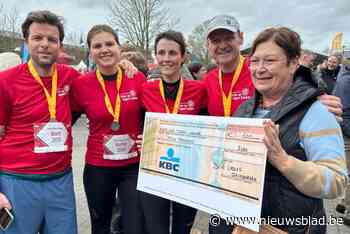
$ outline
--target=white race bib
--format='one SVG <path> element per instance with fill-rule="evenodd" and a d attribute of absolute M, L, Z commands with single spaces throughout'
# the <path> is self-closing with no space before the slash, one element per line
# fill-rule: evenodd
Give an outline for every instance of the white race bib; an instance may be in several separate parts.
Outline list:
<path fill-rule="evenodd" d="M 125 135 L 108 135 L 104 136 L 104 153 L 103 158 L 109 160 L 124 160 L 135 157 L 138 155 L 136 150 L 135 141 L 127 134 L 123 134 Z"/>
<path fill-rule="evenodd" d="M 53 122 L 34 124 L 34 153 L 41 153 L 58 152 L 67 151 L 68 148 L 66 143 L 68 134 L 67 129 L 63 123 L 54 121 Z"/>

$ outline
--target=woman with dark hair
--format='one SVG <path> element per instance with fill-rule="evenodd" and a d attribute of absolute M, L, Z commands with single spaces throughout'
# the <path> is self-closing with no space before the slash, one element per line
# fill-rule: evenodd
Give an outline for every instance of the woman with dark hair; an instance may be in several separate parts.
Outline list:
<path fill-rule="evenodd" d="M 150 80 L 143 85 L 142 94 L 142 102 L 145 109 L 150 112 L 155 112 L 177 114 L 190 114 L 194 115 L 199 113 L 201 109 L 206 107 L 206 94 L 205 89 L 201 82 L 190 80 L 185 80 L 181 75 L 181 67 L 185 60 L 186 43 L 183 36 L 180 32 L 170 31 L 166 31 L 158 35 L 155 40 L 155 55 L 161 75 L 161 79 Z M 157 234 L 164 234 L 169 233 L 170 201 L 147 193 L 142 193 L 142 201 L 146 222 L 146 226 L 148 233 Z M 190 233 L 196 211 L 195 209 L 172 201 L 172 234 L 183 234 Z"/>
<path fill-rule="evenodd" d="M 89 47 L 90 55 L 96 64 L 97 70 L 80 77 L 73 82 L 72 99 L 72 107 L 73 111 L 86 113 L 89 123 L 89 134 L 84 172 L 84 186 L 89 208 L 93 234 L 110 234 L 112 208 L 115 202 L 115 197 L 117 188 L 120 201 L 123 229 L 126 234 L 144 234 L 142 215 L 140 208 L 138 193 L 136 189 L 139 160 L 139 153 L 135 144 L 137 136 L 142 132 L 143 112 L 139 98 L 142 84 L 145 80 L 143 73 L 138 73 L 128 78 L 118 64 L 120 60 L 120 46 L 118 38 L 113 29 L 106 25 L 94 25 L 87 35 L 87 43 Z"/>

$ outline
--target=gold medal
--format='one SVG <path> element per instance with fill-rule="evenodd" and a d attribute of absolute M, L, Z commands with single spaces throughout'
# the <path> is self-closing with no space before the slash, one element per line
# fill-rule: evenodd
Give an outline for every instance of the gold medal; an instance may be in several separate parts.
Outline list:
<path fill-rule="evenodd" d="M 121 108 L 121 106 L 120 89 L 122 81 L 122 72 L 121 68 L 117 67 L 116 91 L 116 96 L 115 107 L 113 108 L 111 101 L 109 98 L 105 84 L 105 83 L 99 69 L 96 70 L 96 75 L 102 89 L 104 93 L 104 99 L 106 107 L 108 111 L 113 117 L 113 121 L 111 125 L 112 132 L 113 131 L 118 131 L 120 127 L 119 120 Z"/>
<path fill-rule="evenodd" d="M 52 65 L 51 70 L 51 75 L 52 79 L 51 83 L 52 88 L 51 89 L 51 95 L 49 92 L 46 88 L 41 79 L 33 64 L 33 61 L 30 59 L 28 63 L 28 67 L 29 71 L 34 78 L 39 84 L 42 88 L 46 97 L 47 102 L 48 104 L 48 108 L 50 115 L 50 121 L 52 120 L 56 121 L 56 100 L 57 94 L 58 78 L 57 69 L 55 64 Z"/>
<path fill-rule="evenodd" d="M 177 114 L 179 110 L 181 98 L 183 93 L 184 87 L 184 82 L 182 78 L 180 78 L 180 82 L 179 87 L 175 101 L 175 103 L 173 107 L 173 109 L 171 112 L 167 104 L 165 96 L 164 91 L 163 81 L 161 79 L 159 82 L 159 88 L 161 96 L 162 97 L 165 108 L 165 113 L 168 113 Z"/>
<path fill-rule="evenodd" d="M 238 64 L 235 72 L 232 79 L 231 84 L 229 91 L 228 96 L 225 95 L 223 88 L 222 73 L 221 69 L 219 69 L 219 75 L 218 77 L 221 91 L 222 95 L 222 99 L 224 110 L 224 116 L 227 117 L 231 116 L 231 110 L 232 96 L 232 92 L 233 88 L 238 80 L 239 77 L 243 67 L 244 61 L 244 57 L 242 56 L 240 56 L 239 60 L 239 64 Z"/>

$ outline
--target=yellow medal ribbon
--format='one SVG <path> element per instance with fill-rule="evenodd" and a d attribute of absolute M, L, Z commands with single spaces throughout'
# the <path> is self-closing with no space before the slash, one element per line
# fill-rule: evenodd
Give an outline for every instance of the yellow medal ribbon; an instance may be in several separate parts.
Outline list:
<path fill-rule="evenodd" d="M 28 63 L 28 67 L 31 74 L 34 78 L 40 85 L 43 89 L 47 100 L 49 113 L 50 113 L 50 120 L 56 120 L 56 104 L 57 88 L 58 78 L 56 64 L 52 65 L 51 72 L 52 81 L 51 92 L 51 96 L 42 81 L 41 78 L 35 68 L 31 59 L 30 59 Z"/>
<path fill-rule="evenodd" d="M 220 68 L 219 71 L 219 81 L 222 94 L 222 100 L 224 108 L 224 116 L 226 117 L 231 116 L 231 110 L 232 96 L 232 92 L 233 88 L 237 81 L 241 73 L 244 62 L 244 57 L 240 55 L 239 63 L 233 76 L 233 77 L 229 91 L 228 96 L 226 96 L 223 89 L 222 80 L 222 72 Z"/>
<path fill-rule="evenodd" d="M 172 111 L 171 113 L 167 104 L 165 96 L 164 91 L 163 81 L 161 80 L 159 81 L 159 85 L 160 93 L 164 103 L 166 112 L 167 113 L 177 114 L 179 109 L 181 98 L 183 93 L 184 83 L 182 78 L 180 78 L 180 83 L 179 87 L 175 101 L 175 103 Z"/>
<path fill-rule="evenodd" d="M 116 99 L 114 111 L 112 105 L 112 104 L 108 95 L 105 84 L 104 80 L 98 68 L 96 71 L 96 75 L 99 82 L 104 93 L 104 99 L 106 107 L 108 111 L 113 117 L 113 122 L 119 123 L 120 112 L 121 102 L 120 95 L 119 93 L 122 81 L 122 71 L 120 67 L 117 67 L 117 71 L 116 90 L 117 94 L 116 95 Z"/>

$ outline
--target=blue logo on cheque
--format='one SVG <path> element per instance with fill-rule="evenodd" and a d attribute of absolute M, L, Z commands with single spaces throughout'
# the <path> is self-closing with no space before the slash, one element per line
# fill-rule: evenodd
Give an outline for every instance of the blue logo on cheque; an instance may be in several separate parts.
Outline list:
<path fill-rule="evenodd" d="M 180 158 L 175 157 L 174 153 L 174 149 L 173 148 L 169 148 L 167 151 L 167 155 L 166 156 L 162 156 L 160 157 L 159 166 L 160 168 L 172 171 L 178 172 L 179 170 L 179 166 Z"/>

